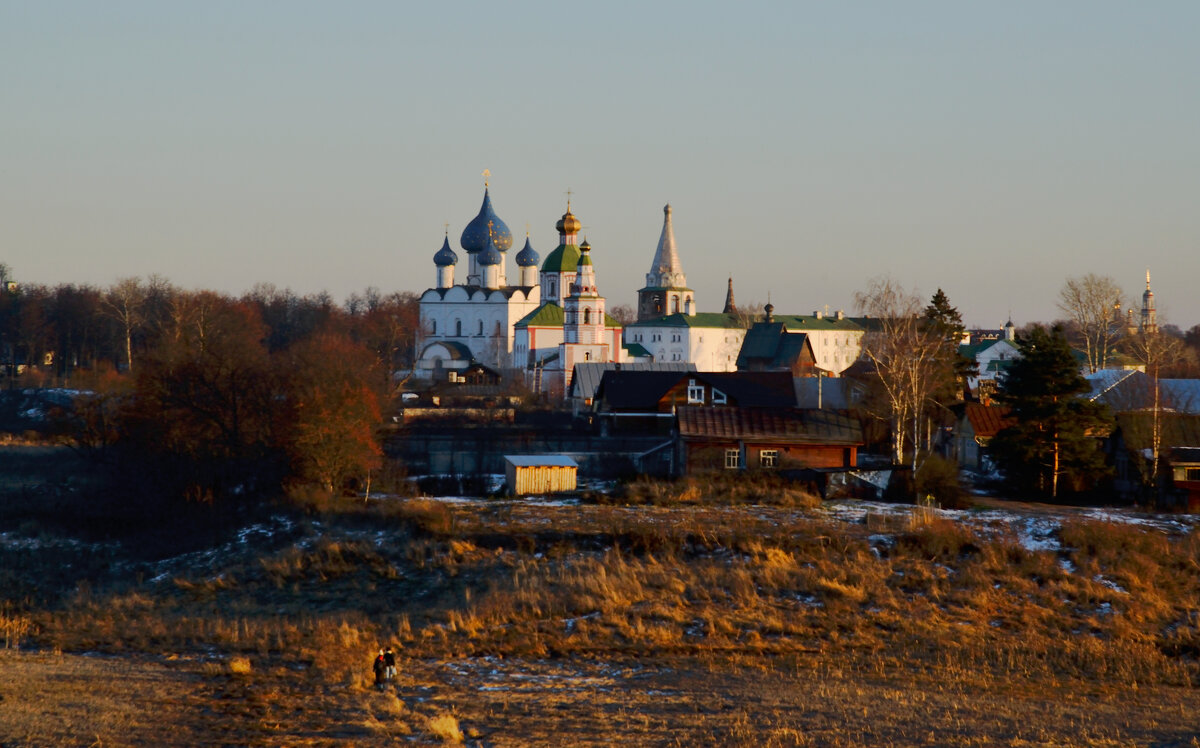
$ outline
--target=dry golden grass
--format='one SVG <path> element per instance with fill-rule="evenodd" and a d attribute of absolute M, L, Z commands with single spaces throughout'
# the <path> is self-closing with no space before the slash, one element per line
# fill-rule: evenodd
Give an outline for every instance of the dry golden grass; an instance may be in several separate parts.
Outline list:
<path fill-rule="evenodd" d="M 449 714 L 443 714 L 430 718 L 427 722 L 427 727 L 430 733 L 442 740 L 443 742 L 457 744 L 463 742 L 464 736 L 455 717 Z"/>
<path fill-rule="evenodd" d="M 1030 551 L 1002 531 L 985 532 L 936 517 L 868 516 L 861 525 L 832 521 L 802 507 L 760 503 L 749 506 L 686 497 L 677 505 L 535 507 L 516 502 L 451 505 L 426 500 L 400 501 L 328 515 L 294 544 L 151 581 L 135 564 L 124 578 L 88 577 L 50 606 L 26 602 L 9 614 L 26 620 L 25 643 L 68 653 L 96 652 L 132 658 L 167 658 L 173 677 L 196 679 L 196 704 L 218 710 L 229 730 L 217 742 L 258 745 L 441 740 L 430 720 L 453 713 L 459 732 L 492 744 L 602 744 L 625 732 L 637 743 L 780 745 L 1066 744 L 1103 745 L 1176 741 L 1200 709 L 1200 569 L 1197 538 L 1108 523 L 1067 523 L 1059 534 L 1064 551 Z M 373 652 L 386 644 L 400 647 L 400 674 L 393 689 L 375 691 L 369 667 Z M 96 698 L 108 707 L 120 686 L 96 680 Z M 30 578 L 58 561 L 49 554 L 27 561 Z M 0 689 L 0 724 L 16 697 Z M 0 730 L 0 743 L 27 735 Z"/>

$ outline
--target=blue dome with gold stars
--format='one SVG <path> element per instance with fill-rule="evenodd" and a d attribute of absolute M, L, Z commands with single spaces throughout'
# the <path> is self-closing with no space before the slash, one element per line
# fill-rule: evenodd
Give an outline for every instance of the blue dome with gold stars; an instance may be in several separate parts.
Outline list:
<path fill-rule="evenodd" d="M 442 247 L 436 252 L 433 259 L 436 266 L 442 267 L 455 265 L 458 260 L 456 253 L 450 247 L 447 236 L 444 240 Z"/>
<path fill-rule="evenodd" d="M 516 266 L 523 267 L 537 266 L 540 260 L 538 253 L 532 248 L 528 236 L 524 246 L 518 253 L 515 258 Z"/>
<path fill-rule="evenodd" d="M 503 262 L 503 256 L 500 252 L 494 240 L 489 237 L 484 248 L 480 254 L 478 260 L 479 264 L 484 266 L 499 265 Z"/>
<path fill-rule="evenodd" d="M 507 251 L 512 245 L 512 236 L 507 226 L 495 213 L 492 206 L 488 189 L 485 186 L 485 194 L 479 214 L 469 222 L 462 234 L 460 241 L 462 248 L 469 253 L 476 253 L 484 250 L 490 237 L 499 252 Z"/>

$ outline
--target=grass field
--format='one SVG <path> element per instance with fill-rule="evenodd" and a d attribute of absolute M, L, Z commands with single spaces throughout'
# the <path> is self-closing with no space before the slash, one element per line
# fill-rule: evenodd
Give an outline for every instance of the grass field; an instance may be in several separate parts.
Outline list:
<path fill-rule="evenodd" d="M 43 488 L 30 467 L 20 489 L 0 493 L 0 632 L 11 648 L 0 651 L 0 745 L 386 745 L 398 742 L 498 745 L 1097 745 L 1200 746 L 1200 540 L 1192 521 L 1067 510 L 1051 513 L 1006 508 L 951 512 L 858 503 L 822 505 L 798 495 L 729 497 L 722 487 L 640 485 L 618 502 L 452 501 L 390 498 L 271 509 L 177 553 L 155 552 L 46 521 L 35 502 Z M 370 683 L 373 652 L 387 644 L 402 648 L 398 680 L 381 692 Z M 71 493 L 57 492 L 56 512 L 71 501 Z"/>

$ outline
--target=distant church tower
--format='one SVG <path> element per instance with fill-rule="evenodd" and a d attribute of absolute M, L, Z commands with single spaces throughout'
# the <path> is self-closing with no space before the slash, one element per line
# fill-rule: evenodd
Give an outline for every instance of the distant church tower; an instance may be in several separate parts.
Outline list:
<path fill-rule="evenodd" d="M 1146 289 L 1143 295 L 1143 301 L 1141 313 L 1140 328 L 1142 332 L 1149 334 L 1153 334 L 1158 331 L 1154 301 L 1154 295 L 1150 285 L 1150 272 L 1147 268 L 1146 275 Z"/>
<path fill-rule="evenodd" d="M 734 292 L 733 288 L 732 277 L 729 277 L 727 293 L 725 303 L 723 310 L 723 314 L 736 314 L 736 307 L 734 297 Z"/>
<path fill-rule="evenodd" d="M 695 314 L 694 292 L 688 286 L 676 247 L 671 218 L 671 205 L 664 206 L 664 222 L 662 232 L 650 271 L 646 276 L 646 286 L 638 291 L 638 321 L 648 320 L 676 313 Z"/>
<path fill-rule="evenodd" d="M 559 356 L 562 363 L 564 376 L 564 391 L 569 388 L 576 364 L 620 361 L 619 340 L 615 337 L 610 341 L 606 333 L 605 298 L 598 294 L 595 272 L 590 255 L 590 246 L 586 239 L 577 247 L 580 253 L 577 263 L 576 273 L 568 288 L 568 294 L 563 302 L 563 342 L 560 346 Z"/>

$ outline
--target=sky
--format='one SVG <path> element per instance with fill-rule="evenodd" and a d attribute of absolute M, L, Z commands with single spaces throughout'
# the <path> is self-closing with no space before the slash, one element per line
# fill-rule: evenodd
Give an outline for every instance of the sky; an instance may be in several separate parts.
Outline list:
<path fill-rule="evenodd" d="M 419 292 L 435 283 L 433 260 L 448 222 L 452 246 L 479 208 L 487 168 L 494 207 L 521 246 L 526 229 L 543 258 L 554 246 L 568 195 L 592 247 L 599 287 L 610 305 L 633 304 L 646 278 L 669 202 L 681 259 L 701 311 L 719 311 L 731 275 L 739 304 L 771 301 L 781 313 L 847 310 L 872 278 L 887 276 L 926 299 L 941 287 L 971 327 L 1054 320 L 1058 293 L 1067 278 L 1092 273 L 1113 277 L 1137 307 L 1149 268 L 1161 319 L 1186 329 L 1200 322 L 1200 175 L 1200 3 L 1190 2 L 651 2 L 326 2 L 247 0 L 81 2 L 0 0 L 0 259 L 21 283 L 109 285 L 121 278 L 157 274 L 182 287 L 240 294 L 262 281 L 303 294 L 326 291 L 339 301 L 366 288 Z"/>

